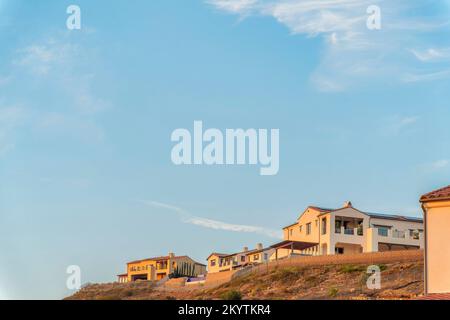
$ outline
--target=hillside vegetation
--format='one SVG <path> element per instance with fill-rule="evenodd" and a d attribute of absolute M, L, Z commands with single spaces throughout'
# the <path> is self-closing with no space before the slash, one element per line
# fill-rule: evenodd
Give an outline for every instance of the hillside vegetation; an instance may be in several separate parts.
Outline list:
<path fill-rule="evenodd" d="M 381 290 L 368 290 L 366 283 L 368 277 L 366 264 L 354 264 L 290 267 L 279 267 L 263 273 L 252 273 L 215 288 L 207 289 L 203 287 L 191 288 L 186 287 L 169 289 L 157 287 L 153 284 L 148 282 L 142 282 L 122 284 L 100 284 L 87 286 L 68 299 L 89 299 L 112 300 L 135 299 L 159 299 L 230 299 L 413 299 L 422 294 L 423 290 L 423 261 L 391 263 L 379 265 L 381 272 Z"/>

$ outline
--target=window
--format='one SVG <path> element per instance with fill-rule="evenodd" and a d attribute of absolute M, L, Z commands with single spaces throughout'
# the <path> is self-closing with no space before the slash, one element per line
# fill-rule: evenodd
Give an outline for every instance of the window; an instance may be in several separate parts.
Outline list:
<path fill-rule="evenodd" d="M 258 260 L 259 258 L 259 254 L 255 254 L 253 258 L 254 260 Z"/>
<path fill-rule="evenodd" d="M 245 262 L 245 258 L 247 258 L 245 256 L 241 256 L 241 262 Z"/>
<path fill-rule="evenodd" d="M 340 220 L 335 220 L 335 233 L 339 233 L 337 234 L 341 233 L 342 221 Z"/>
<path fill-rule="evenodd" d="M 385 237 L 389 236 L 388 235 L 388 230 L 391 228 L 384 226 L 377 226 L 378 230 L 378 235 Z"/>
<path fill-rule="evenodd" d="M 309 224 L 306 224 L 306 234 L 309 235 L 311 234 L 311 223 L 307 223 Z"/>
<path fill-rule="evenodd" d="M 302 231 L 302 225 L 300 225 L 299 228 L 300 234 Z"/>
<path fill-rule="evenodd" d="M 325 235 L 327 232 L 327 218 L 322 218 L 322 235 Z"/>
<path fill-rule="evenodd" d="M 211 266 L 215 266 L 216 264 L 216 260 L 214 259 L 215 260 L 211 260 L 210 263 Z"/>
<path fill-rule="evenodd" d="M 266 253 L 264 253 L 264 260 L 268 260 L 268 254 Z"/>
<path fill-rule="evenodd" d="M 419 240 L 420 238 L 420 233 L 424 232 L 422 231 L 424 230 L 410 229 L 409 232 L 410 238 L 414 239 L 415 240 Z"/>
<path fill-rule="evenodd" d="M 338 254 L 344 254 L 344 248 L 342 248 L 336 247 L 335 249 L 335 253 Z"/>

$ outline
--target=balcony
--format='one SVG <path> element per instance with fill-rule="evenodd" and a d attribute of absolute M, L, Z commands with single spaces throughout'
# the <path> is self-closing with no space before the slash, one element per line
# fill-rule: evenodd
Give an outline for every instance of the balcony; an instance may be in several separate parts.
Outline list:
<path fill-rule="evenodd" d="M 341 228 L 335 228 L 335 232 L 336 234 L 351 235 L 362 236 L 363 234 L 363 230 L 361 227 L 351 228 L 339 227 Z"/>
<path fill-rule="evenodd" d="M 391 245 L 410 246 L 419 248 L 423 248 L 424 240 L 423 233 L 413 230 L 398 230 L 393 228 L 383 227 L 375 227 L 377 226 L 367 229 L 367 233 L 369 237 L 368 241 L 369 251 L 378 251 L 378 244 Z"/>
<path fill-rule="evenodd" d="M 335 233 L 337 234 L 354 236 L 354 235 L 358 236 L 362 236 L 363 234 L 363 219 L 348 217 L 336 216 L 335 219 Z"/>

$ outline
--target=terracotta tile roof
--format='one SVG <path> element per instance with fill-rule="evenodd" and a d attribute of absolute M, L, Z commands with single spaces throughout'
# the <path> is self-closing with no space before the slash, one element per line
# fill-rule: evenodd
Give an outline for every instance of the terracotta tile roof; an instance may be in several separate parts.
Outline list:
<path fill-rule="evenodd" d="M 422 196 L 420 199 L 421 202 L 431 201 L 435 200 L 439 200 L 450 199 L 450 184 L 449 186 L 439 189 L 423 195 Z"/>
<path fill-rule="evenodd" d="M 231 254 L 227 254 L 214 252 L 212 253 L 208 256 L 206 260 L 208 260 L 211 256 L 216 255 L 214 256 L 223 257 L 228 256 Z"/>
<path fill-rule="evenodd" d="M 147 261 L 165 260 L 169 260 L 170 256 L 158 256 L 160 257 L 155 257 L 143 259 L 133 261 L 126 263 L 128 264 L 132 264 Z M 173 257 L 173 259 L 182 258 L 186 258 L 187 256 L 185 255 L 183 256 L 177 256 Z"/>
<path fill-rule="evenodd" d="M 450 293 L 440 293 L 438 294 L 431 294 L 419 297 L 418 296 L 418 300 L 450 300 Z"/>

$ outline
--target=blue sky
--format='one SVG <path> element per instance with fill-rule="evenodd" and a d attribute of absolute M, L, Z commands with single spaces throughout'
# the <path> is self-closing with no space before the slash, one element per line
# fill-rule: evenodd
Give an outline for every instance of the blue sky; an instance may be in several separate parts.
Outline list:
<path fill-rule="evenodd" d="M 42 1 L 0 0 L 0 298 L 43 298 L 58 299 L 70 293 L 65 286 L 67 265 L 80 265 L 83 282 L 108 282 L 125 269 L 125 261 L 174 252 L 203 261 L 211 251 L 231 252 L 261 242 L 268 244 L 275 241 L 281 227 L 292 222 L 308 204 L 339 208 L 347 199 L 363 210 L 419 216 L 418 195 L 449 183 L 450 165 L 448 120 L 450 116 L 450 1 L 262 0 L 110 1 Z M 174 166 L 170 159 L 172 130 L 192 127 L 194 120 L 201 120 L 208 128 L 280 128 L 280 170 L 277 176 L 260 176 L 253 166 Z M 66 30 L 66 7 L 72 3 L 81 6 L 82 30 Z M 367 6 L 378 4 L 382 15 L 382 29 L 375 31 L 366 29 Z"/>

